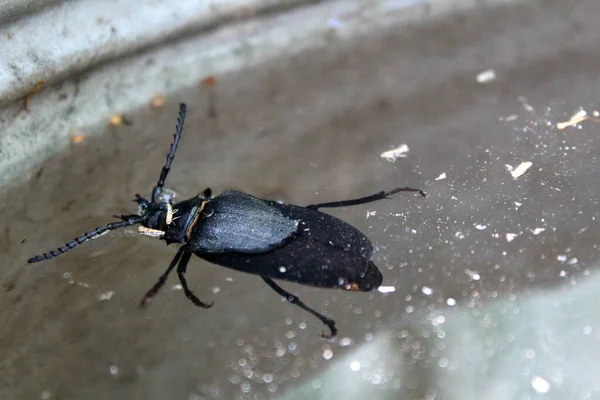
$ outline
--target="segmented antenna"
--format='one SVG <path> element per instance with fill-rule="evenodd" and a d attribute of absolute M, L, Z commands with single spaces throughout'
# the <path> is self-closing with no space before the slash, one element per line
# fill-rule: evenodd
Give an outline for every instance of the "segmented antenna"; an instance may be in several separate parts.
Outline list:
<path fill-rule="evenodd" d="M 155 202 L 161 193 L 167 176 L 170 170 L 170 167 L 174 157 L 183 128 L 187 107 L 185 103 L 181 103 L 180 106 L 179 115 L 177 120 L 176 131 L 174 135 L 174 140 L 171 146 L 170 152 L 167 156 L 165 165 L 162 169 L 157 185 L 153 188 L 151 201 Z"/>
<path fill-rule="evenodd" d="M 65 244 L 65 246 L 57 248 L 57 249 L 41 255 L 34 256 L 26 261 L 29 263 L 34 263 L 53 258 L 66 252 L 74 248 L 88 240 L 92 239 L 108 231 L 136 224 L 141 222 L 142 218 L 135 215 L 129 216 L 120 216 L 123 220 L 119 222 L 110 223 L 106 225 L 97 228 L 92 231 L 86 233 L 82 236 L 76 238 L 71 242 Z"/>

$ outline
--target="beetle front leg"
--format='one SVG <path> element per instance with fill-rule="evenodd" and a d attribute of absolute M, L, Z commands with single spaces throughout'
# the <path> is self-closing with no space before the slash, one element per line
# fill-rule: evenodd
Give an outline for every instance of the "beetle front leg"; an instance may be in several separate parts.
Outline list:
<path fill-rule="evenodd" d="M 140 303 L 140 307 L 144 307 L 150 299 L 156 295 L 156 294 L 164 285 L 170 272 L 173 270 L 180 260 L 184 251 L 181 247 L 171 262 L 168 268 L 164 274 L 160 276 L 158 281 L 156 283 L 145 295 L 142 299 Z"/>
<path fill-rule="evenodd" d="M 199 300 L 192 292 L 188 287 L 187 282 L 184 276 L 187 269 L 187 265 L 193 253 L 185 252 L 181 258 L 177 269 L 177 273 L 179 278 L 186 297 L 190 300 L 197 306 L 205 308 L 209 308 L 213 306 L 213 302 L 209 303 L 205 303 Z"/>
<path fill-rule="evenodd" d="M 267 277 L 262 276 L 262 279 L 275 291 L 280 295 L 286 298 L 287 301 L 293 304 L 298 306 L 304 310 L 310 313 L 321 320 L 331 331 L 330 335 L 322 334 L 321 333 L 321 337 L 326 338 L 334 338 L 337 334 L 337 330 L 335 326 L 335 321 L 326 317 L 307 306 L 300 300 L 297 296 L 293 295 L 286 291 L 278 285 L 271 279 Z"/>

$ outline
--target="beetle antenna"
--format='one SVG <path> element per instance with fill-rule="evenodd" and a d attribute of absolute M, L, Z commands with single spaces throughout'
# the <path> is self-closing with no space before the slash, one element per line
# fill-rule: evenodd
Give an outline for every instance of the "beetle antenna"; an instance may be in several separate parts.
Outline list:
<path fill-rule="evenodd" d="M 74 248 L 88 240 L 93 239 L 109 231 L 136 224 L 142 222 L 142 217 L 135 215 L 129 216 L 119 216 L 123 221 L 110 223 L 106 225 L 98 227 L 92 231 L 86 233 L 61 247 L 46 253 L 32 257 L 27 262 L 31 264 L 53 258 L 62 254 Z"/>
<path fill-rule="evenodd" d="M 161 193 L 167 176 L 170 170 L 170 167 L 174 157 L 183 128 L 185 116 L 186 116 L 187 107 L 185 103 L 180 103 L 180 109 L 174 136 L 174 140 L 171 146 L 169 154 L 167 155 L 166 162 L 162 170 L 158 181 L 152 192 L 152 196 L 151 201 L 155 202 Z"/>

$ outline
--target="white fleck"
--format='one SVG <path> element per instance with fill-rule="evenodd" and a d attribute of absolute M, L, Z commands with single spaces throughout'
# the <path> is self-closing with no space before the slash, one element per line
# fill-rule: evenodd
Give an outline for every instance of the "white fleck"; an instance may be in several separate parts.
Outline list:
<path fill-rule="evenodd" d="M 514 170 L 511 171 L 511 175 L 513 179 L 517 179 L 524 174 L 530 169 L 533 164 L 532 162 L 528 161 L 527 162 L 523 162 L 517 166 Z"/>
<path fill-rule="evenodd" d="M 476 229 L 481 230 L 485 230 L 487 227 L 487 225 L 481 224 L 477 224 L 475 225 Z"/>
<path fill-rule="evenodd" d="M 225 281 L 229 282 L 233 282 L 235 280 L 231 277 L 227 277 L 226 276 Z"/>
<path fill-rule="evenodd" d="M 46 400 L 50 399 L 52 395 L 50 391 L 48 390 L 44 390 L 40 395 L 40 399 L 42 400 Z"/>
<path fill-rule="evenodd" d="M 515 201 L 514 203 L 517 208 L 521 206 L 523 204 L 520 202 Z"/>
<path fill-rule="evenodd" d="M 465 273 L 472 279 L 476 281 L 479 281 L 481 277 L 480 276 L 477 272 L 467 269 L 466 268 Z"/>
<path fill-rule="evenodd" d="M 591 326 L 589 325 L 585 325 L 583 328 L 583 333 L 586 335 L 590 335 L 592 332 L 593 331 Z"/>
<path fill-rule="evenodd" d="M 182 285 L 180 284 L 176 284 L 172 286 L 171 289 L 175 291 L 176 290 L 182 290 Z"/>
<path fill-rule="evenodd" d="M 508 122 L 516 120 L 518 117 L 518 115 L 516 114 L 512 114 L 505 117 L 499 117 L 499 120 L 502 121 L 506 121 Z"/>
<path fill-rule="evenodd" d="M 459 231 L 455 233 L 455 237 L 460 238 L 458 239 L 462 239 L 466 236 L 461 232 Z"/>
<path fill-rule="evenodd" d="M 545 231 L 545 228 L 541 227 L 537 227 L 539 228 L 531 229 L 531 232 L 535 235 L 537 235 Z"/>
<path fill-rule="evenodd" d="M 549 382 L 541 377 L 536 375 L 531 380 L 531 384 L 533 388 L 536 392 L 544 394 L 549 392 L 551 388 L 551 386 Z"/>
<path fill-rule="evenodd" d="M 453 298 L 448 298 L 446 301 L 447 305 L 451 306 L 455 306 L 456 304 L 456 300 Z"/>
<path fill-rule="evenodd" d="M 322 355 L 325 360 L 328 360 L 332 358 L 333 357 L 333 353 L 332 350 L 328 349 L 326 349 L 325 351 L 324 349 L 323 355 Z"/>
<path fill-rule="evenodd" d="M 507 242 L 512 242 L 518 235 L 519 234 L 513 233 L 506 233 L 506 238 Z"/>
<path fill-rule="evenodd" d="M 215 294 L 219 293 L 220 291 L 220 287 L 216 286 L 212 288 L 212 293 Z"/>
<path fill-rule="evenodd" d="M 422 289 L 422 293 L 429 296 L 433 294 L 433 289 L 429 287 L 425 286 L 423 286 Z"/>
<path fill-rule="evenodd" d="M 357 372 L 361 369 L 361 366 L 360 362 L 356 361 L 352 361 L 350 364 L 350 367 L 352 371 Z"/>
<path fill-rule="evenodd" d="M 379 156 L 390 162 L 395 162 L 397 158 L 403 158 L 407 157 L 407 153 L 409 152 L 409 147 L 405 144 L 403 144 L 398 147 L 384 152 Z"/>
<path fill-rule="evenodd" d="M 395 292 L 395 287 L 393 286 L 379 286 L 378 289 L 379 292 L 382 293 L 390 293 Z"/>
<path fill-rule="evenodd" d="M 113 376 L 117 376 L 119 370 L 117 366 L 113 365 L 111 365 L 109 369 L 111 375 Z"/>
<path fill-rule="evenodd" d="M 569 260 L 567 263 L 568 265 L 572 265 L 577 264 L 578 260 L 576 257 L 574 257 L 570 259 Z"/>
<path fill-rule="evenodd" d="M 531 359 L 535 357 L 535 350 L 533 349 L 526 349 L 525 352 L 525 357 Z"/>
<path fill-rule="evenodd" d="M 442 325 L 445 321 L 445 317 L 440 315 L 433 318 L 431 322 L 432 322 L 432 325 L 437 326 Z"/>
<path fill-rule="evenodd" d="M 600 116 L 600 112 L 598 111 L 593 111 L 593 113 L 592 113 L 594 117 L 598 117 Z"/>
<path fill-rule="evenodd" d="M 345 337 L 340 340 L 340 346 L 344 347 L 352 345 L 354 341 L 350 338 L 349 337 Z"/>
<path fill-rule="evenodd" d="M 367 209 L 366 216 L 367 220 L 370 216 L 375 216 L 377 212 L 378 211 L 368 211 Z"/>
<path fill-rule="evenodd" d="M 559 255 L 556 257 L 559 262 L 563 262 L 563 263 L 567 261 L 567 255 Z"/>
<path fill-rule="evenodd" d="M 488 83 L 496 79 L 496 73 L 493 69 L 489 69 L 479 73 L 476 77 L 476 81 L 479 83 Z"/>
<path fill-rule="evenodd" d="M 285 266 L 280 266 L 279 268 L 279 272 L 281 273 L 285 273 L 287 270 Z"/>
<path fill-rule="evenodd" d="M 435 178 L 436 181 L 446 179 L 447 176 L 445 172 L 439 175 L 439 176 Z"/>
<path fill-rule="evenodd" d="M 107 301 L 111 299 L 115 293 L 114 291 L 110 290 L 109 291 L 102 293 L 98 295 L 98 301 Z"/>

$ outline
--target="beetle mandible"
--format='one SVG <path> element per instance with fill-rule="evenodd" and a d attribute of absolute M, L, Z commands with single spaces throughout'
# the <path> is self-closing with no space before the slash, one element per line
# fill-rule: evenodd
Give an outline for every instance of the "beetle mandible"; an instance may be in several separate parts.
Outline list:
<path fill-rule="evenodd" d="M 305 207 L 261 199 L 235 190 L 226 191 L 214 198 L 209 187 L 195 197 L 173 204 L 171 198 L 163 195 L 163 188 L 182 133 L 187 106 L 181 103 L 173 142 L 150 200 L 137 195 L 135 201 L 138 205 L 138 214 L 113 216 L 121 220 L 97 228 L 52 251 L 30 258 L 27 263 L 35 263 L 55 257 L 85 242 L 111 230 L 139 224 L 139 232 L 166 241 L 167 245 L 174 243 L 181 245 L 166 271 L 140 301 L 140 306 L 144 306 L 164 285 L 169 274 L 177 267 L 177 274 L 186 297 L 199 307 L 210 308 L 213 303 L 202 302 L 190 290 L 184 276 L 192 254 L 212 263 L 240 271 L 258 275 L 277 293 L 322 321 L 330 329 L 330 334 L 321 336 L 328 338 L 337 335 L 335 321 L 314 310 L 275 283 L 274 279 L 283 280 L 316 287 L 366 292 L 378 288 L 382 282 L 382 274 L 371 259 L 373 250 L 370 240 L 357 229 L 336 217 L 320 212 L 319 208 L 333 208 L 360 205 L 383 199 L 401 191 L 416 192 L 425 197 L 423 190 L 408 187 L 398 188 L 355 199 L 309 205 Z"/>

